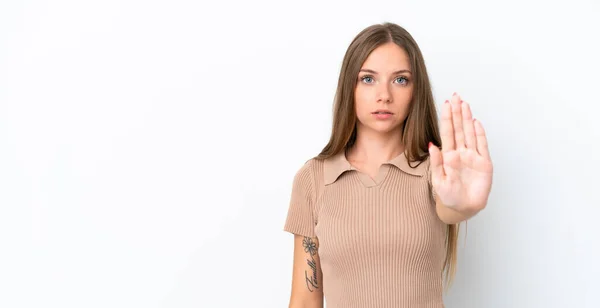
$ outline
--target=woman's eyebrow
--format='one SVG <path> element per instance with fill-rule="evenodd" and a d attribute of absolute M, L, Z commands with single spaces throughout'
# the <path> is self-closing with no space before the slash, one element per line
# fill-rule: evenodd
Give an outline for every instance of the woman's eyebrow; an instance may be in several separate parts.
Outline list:
<path fill-rule="evenodd" d="M 411 70 L 403 69 L 394 72 L 391 74 L 408 73 L 412 74 Z M 375 71 L 370 69 L 361 69 L 360 72 L 365 72 L 373 74 L 379 74 Z"/>

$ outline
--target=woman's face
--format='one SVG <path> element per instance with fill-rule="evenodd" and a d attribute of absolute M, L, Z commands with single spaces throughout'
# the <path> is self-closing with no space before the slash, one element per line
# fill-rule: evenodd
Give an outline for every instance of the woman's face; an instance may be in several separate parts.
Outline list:
<path fill-rule="evenodd" d="M 401 130 L 402 124 L 407 117 L 409 104 L 412 98 L 413 86 L 408 55 L 403 49 L 394 43 L 387 43 L 374 49 L 363 64 L 359 73 L 357 85 L 355 89 L 355 107 L 357 115 L 359 131 L 369 130 L 385 134 Z"/>

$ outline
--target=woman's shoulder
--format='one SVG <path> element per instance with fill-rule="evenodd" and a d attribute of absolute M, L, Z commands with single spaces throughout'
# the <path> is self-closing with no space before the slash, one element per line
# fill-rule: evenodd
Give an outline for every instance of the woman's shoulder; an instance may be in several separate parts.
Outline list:
<path fill-rule="evenodd" d="M 325 160 L 316 157 L 316 156 L 308 159 L 304 161 L 304 162 L 297 170 L 296 174 L 299 175 L 308 175 L 315 176 L 323 166 Z"/>
<path fill-rule="evenodd" d="M 295 179 L 307 184 L 310 183 L 310 186 L 317 186 L 322 184 L 323 170 L 324 163 L 324 159 L 318 158 L 316 156 L 308 159 L 303 162 L 298 168 L 295 175 Z"/>

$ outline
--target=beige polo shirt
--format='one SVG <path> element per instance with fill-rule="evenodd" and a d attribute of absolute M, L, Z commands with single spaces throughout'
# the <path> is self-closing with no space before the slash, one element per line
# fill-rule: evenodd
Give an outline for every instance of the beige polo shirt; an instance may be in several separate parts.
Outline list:
<path fill-rule="evenodd" d="M 342 153 L 325 160 L 310 159 L 298 170 L 294 178 L 290 203 L 284 230 L 290 233 L 319 238 L 319 256 L 323 274 L 322 285 L 327 308 L 364 308 L 368 307 L 387 308 L 410 307 L 437 308 L 444 307 L 442 300 L 442 270 L 446 252 L 445 244 L 446 226 L 438 217 L 435 210 L 435 200 L 429 174 L 429 158 L 415 168 L 411 168 L 404 153 L 382 165 L 376 177 L 372 178 L 353 167 Z"/>

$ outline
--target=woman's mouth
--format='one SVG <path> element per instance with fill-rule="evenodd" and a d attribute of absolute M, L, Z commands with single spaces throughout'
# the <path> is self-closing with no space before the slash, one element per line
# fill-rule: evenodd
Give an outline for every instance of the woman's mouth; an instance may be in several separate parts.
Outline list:
<path fill-rule="evenodd" d="M 378 110 L 372 113 L 375 117 L 377 119 L 383 120 L 386 119 L 390 118 L 393 114 L 393 113 L 387 110 Z"/>

